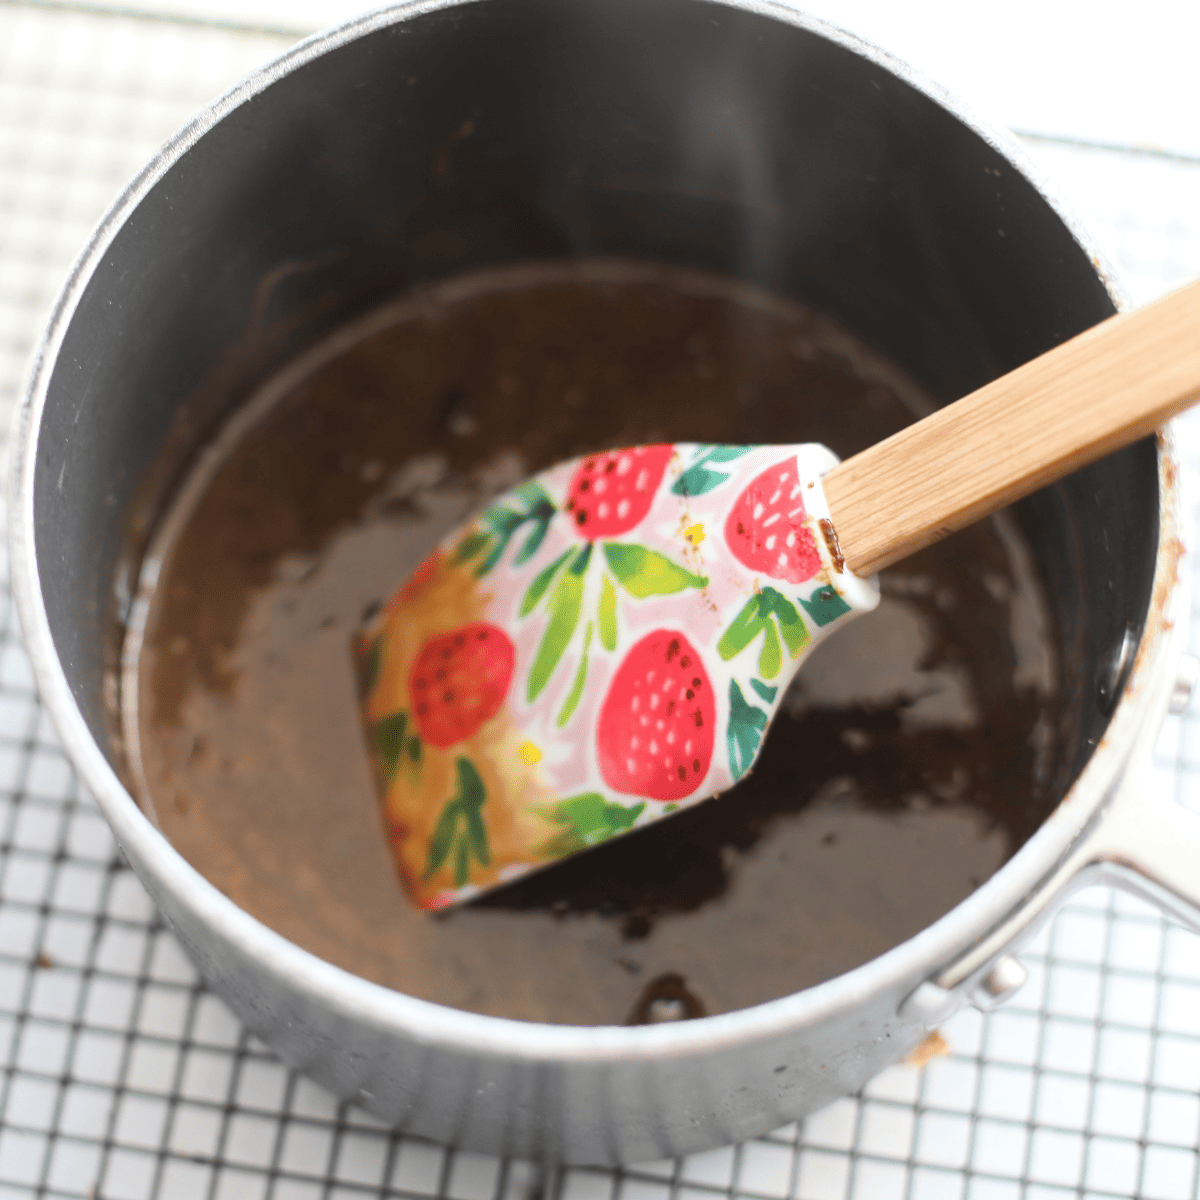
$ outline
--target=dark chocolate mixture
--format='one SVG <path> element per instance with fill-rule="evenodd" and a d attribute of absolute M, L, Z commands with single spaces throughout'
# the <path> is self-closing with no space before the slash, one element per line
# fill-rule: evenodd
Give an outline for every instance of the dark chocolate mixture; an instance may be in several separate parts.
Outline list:
<path fill-rule="evenodd" d="M 144 576 L 152 603 L 140 655 L 128 657 L 125 735 L 144 796 L 168 837 L 196 867 L 247 910 L 298 944 L 358 974 L 418 996 L 483 1013 L 577 1024 L 669 1019 L 730 1010 L 787 993 L 858 965 L 922 929 L 994 872 L 1047 814 L 1056 752 L 1056 647 L 1030 553 L 1010 518 L 987 521 L 883 574 L 883 605 L 820 648 L 799 676 L 751 778 L 713 802 L 556 866 L 439 919 L 412 910 L 400 890 L 382 836 L 358 717 L 349 639 L 364 615 L 386 598 L 440 537 L 493 494 L 557 460 L 610 445 L 676 440 L 724 442 L 822 441 L 844 457 L 894 431 L 923 409 L 920 394 L 896 371 L 819 315 L 735 284 L 647 265 L 580 263 L 498 270 L 449 282 L 378 312 L 297 363 L 235 421 L 167 519 Z"/>

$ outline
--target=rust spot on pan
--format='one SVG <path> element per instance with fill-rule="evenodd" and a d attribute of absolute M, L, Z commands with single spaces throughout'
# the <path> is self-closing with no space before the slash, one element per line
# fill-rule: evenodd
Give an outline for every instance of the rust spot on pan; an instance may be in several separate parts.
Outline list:
<path fill-rule="evenodd" d="M 907 1064 L 917 1068 L 924 1067 L 931 1061 L 939 1057 L 949 1055 L 952 1050 L 940 1031 L 935 1030 L 928 1035 L 904 1060 Z"/>

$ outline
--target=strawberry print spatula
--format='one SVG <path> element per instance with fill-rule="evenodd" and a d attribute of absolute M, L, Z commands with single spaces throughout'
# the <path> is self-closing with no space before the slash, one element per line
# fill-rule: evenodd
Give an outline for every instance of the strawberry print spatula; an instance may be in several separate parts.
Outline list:
<path fill-rule="evenodd" d="M 558 464 L 507 494 L 446 540 L 402 587 L 357 640 L 363 718 L 389 837 L 407 894 L 423 909 L 440 909 L 728 790 L 749 771 L 790 681 L 816 643 L 879 602 L 873 572 L 1149 432 L 1200 397 L 1200 283 L 1137 313 L 1115 317 L 842 464 L 823 446 L 653 445 L 611 450 Z"/>

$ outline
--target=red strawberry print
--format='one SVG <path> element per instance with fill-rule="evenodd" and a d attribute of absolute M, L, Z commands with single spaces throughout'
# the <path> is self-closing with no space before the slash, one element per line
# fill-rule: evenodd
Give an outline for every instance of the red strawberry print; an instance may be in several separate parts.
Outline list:
<path fill-rule="evenodd" d="M 421 648 L 410 674 L 409 691 L 413 713 L 421 738 L 432 746 L 444 748 L 469 738 L 499 710 L 508 692 L 515 664 L 515 647 L 505 632 L 494 624 L 474 623 L 433 638 Z"/>
<path fill-rule="evenodd" d="M 606 783 L 617 792 L 663 801 L 684 799 L 698 788 L 708 772 L 713 752 L 715 725 L 715 697 L 702 661 L 687 638 L 678 631 L 662 629 L 650 633 L 632 646 L 614 676 L 602 706 L 598 727 L 599 768 Z"/>
<path fill-rule="evenodd" d="M 571 479 L 565 508 L 572 516 L 577 534 L 588 540 L 614 537 L 629 532 L 643 519 L 649 510 L 673 453 L 673 446 L 668 444 L 630 448 L 589 456 L 578 466 Z"/>
<path fill-rule="evenodd" d="M 815 576 L 822 567 L 813 534 L 805 524 L 806 514 L 794 456 L 762 472 L 741 493 L 726 522 L 725 539 L 733 555 L 746 566 L 769 577 L 793 583 L 801 583 Z"/>

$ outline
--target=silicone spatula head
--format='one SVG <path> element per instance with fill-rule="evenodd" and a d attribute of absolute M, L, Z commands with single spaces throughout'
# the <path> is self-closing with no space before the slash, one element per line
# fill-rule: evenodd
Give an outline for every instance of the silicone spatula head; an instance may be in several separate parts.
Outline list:
<path fill-rule="evenodd" d="M 741 446 L 678 444 L 626 448 L 561 463 L 499 499 L 431 555 L 358 639 L 363 714 L 387 831 L 407 894 L 424 909 L 444 908 L 729 789 L 750 769 L 789 683 L 810 649 L 841 623 L 878 604 L 877 586 L 850 573 L 838 554 L 820 479 L 838 460 L 823 446 Z"/>

